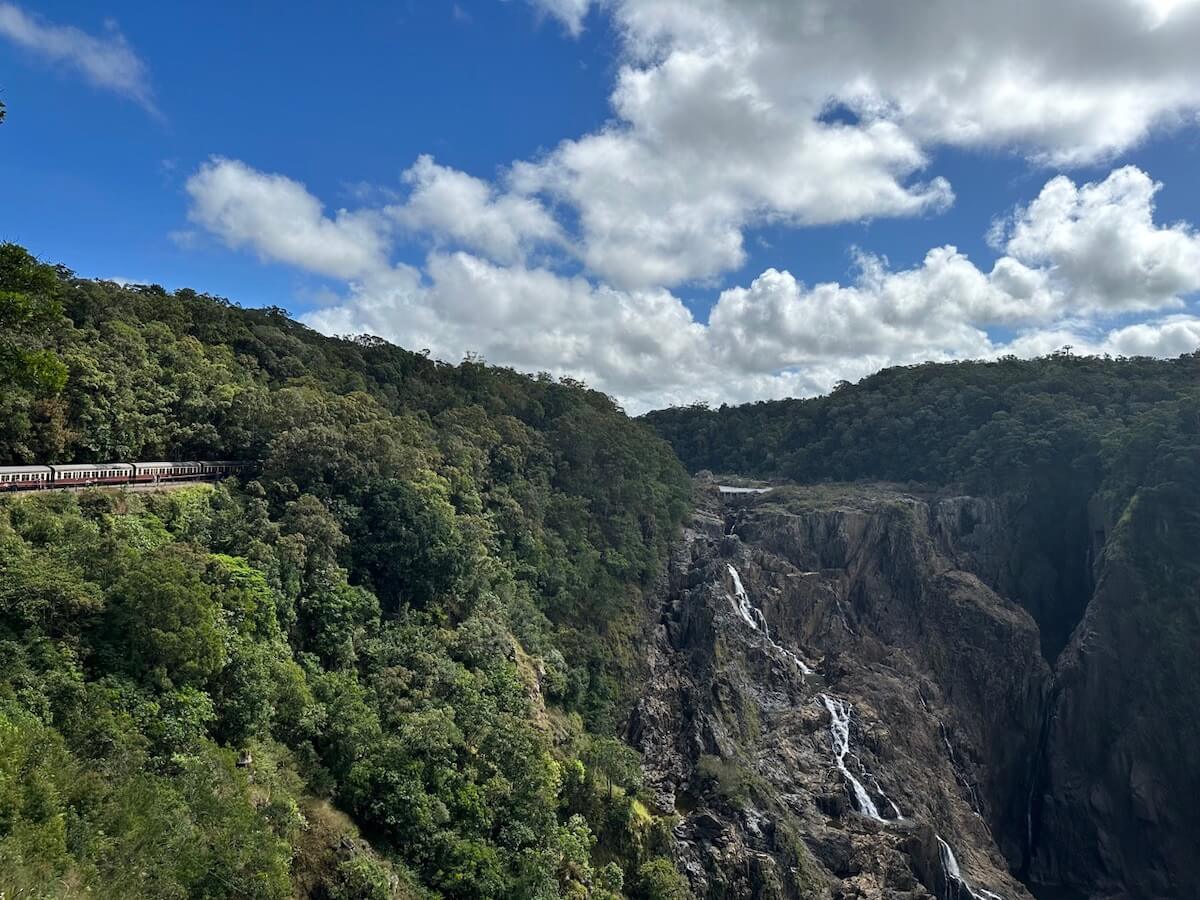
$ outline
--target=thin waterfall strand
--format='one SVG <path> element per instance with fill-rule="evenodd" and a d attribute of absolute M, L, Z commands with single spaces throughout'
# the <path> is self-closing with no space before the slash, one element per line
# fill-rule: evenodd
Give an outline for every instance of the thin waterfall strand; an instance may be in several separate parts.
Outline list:
<path fill-rule="evenodd" d="M 941 863 L 948 881 L 952 881 L 958 885 L 960 893 L 965 892 L 967 896 L 973 900 L 1005 900 L 1001 896 L 985 889 L 974 889 L 964 875 L 950 845 L 939 834 L 936 837 L 939 847 Z"/>
<path fill-rule="evenodd" d="M 806 676 L 813 674 L 813 670 L 796 654 L 776 642 L 771 638 L 768 625 L 762 611 L 751 604 L 749 598 L 738 571 L 732 564 L 727 564 L 727 568 L 733 582 L 735 590 L 734 602 L 740 617 L 755 630 L 760 631 L 775 650 L 788 659 Z"/>
<path fill-rule="evenodd" d="M 821 693 L 819 697 L 832 718 L 830 728 L 836 766 L 851 787 L 857 808 L 862 814 L 881 822 L 886 821 L 880 814 L 876 805 L 862 784 L 849 770 L 845 763 L 846 756 L 850 753 L 850 734 L 851 706 L 843 700 Z"/>

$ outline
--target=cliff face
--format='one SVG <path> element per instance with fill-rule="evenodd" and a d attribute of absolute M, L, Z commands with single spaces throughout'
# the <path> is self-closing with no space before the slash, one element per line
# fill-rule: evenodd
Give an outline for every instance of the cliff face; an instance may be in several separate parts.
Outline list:
<path fill-rule="evenodd" d="M 1003 514 L 983 501 L 924 499 L 885 489 L 790 489 L 786 497 L 735 498 L 724 503 L 711 483 L 699 483 L 702 500 L 683 544 L 673 558 L 656 639 L 648 649 L 651 676 L 631 729 L 631 740 L 645 752 L 647 779 L 662 807 L 679 813 L 678 854 L 697 894 L 703 897 L 1028 897 L 1006 862 L 1023 854 L 1042 721 L 1049 701 L 1050 672 L 1040 653 L 1038 627 L 1026 611 L 995 593 L 963 561 L 986 533 L 980 525 Z"/>
<path fill-rule="evenodd" d="M 1155 582 L 1114 524 L 1095 513 L 1078 562 L 1088 570 L 1063 579 L 1050 554 L 1031 553 L 1011 502 L 985 498 L 925 496 L 869 486 L 790 487 L 762 495 L 721 495 L 711 479 L 697 478 L 698 509 L 671 562 L 655 639 L 647 649 L 651 675 L 631 727 L 631 739 L 645 754 L 647 780 L 661 809 L 678 813 L 677 853 L 698 897 L 810 898 L 1029 897 L 1017 874 L 1043 898 L 1169 898 L 1194 896 L 1200 865 L 1195 849 L 1200 829 L 1200 774 L 1192 753 L 1200 741 L 1200 692 L 1192 661 L 1200 639 L 1200 605 L 1187 578 Z M 1088 587 L 1082 611 L 1075 595 L 1057 603 L 1054 586 L 1073 582 Z M 1039 623 L 1069 639 L 1048 641 Z"/>
<path fill-rule="evenodd" d="M 1200 619 L 1195 586 L 1184 592 L 1149 583 L 1140 567 L 1118 548 L 1099 561 L 1096 590 L 1083 619 L 1056 665 L 1054 689 L 1035 799 L 1033 849 L 1028 869 L 1031 879 L 1042 883 L 1075 886 L 1081 895 L 1097 898 L 1166 898 L 1198 896 L 1200 877 L 1200 771 L 1194 752 L 1200 737 L 1200 686 L 1194 665 L 1200 642 Z"/>

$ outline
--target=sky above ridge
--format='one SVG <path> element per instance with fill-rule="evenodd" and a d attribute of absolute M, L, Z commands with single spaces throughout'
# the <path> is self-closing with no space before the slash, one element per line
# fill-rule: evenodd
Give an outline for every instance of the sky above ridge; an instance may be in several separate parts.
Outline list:
<path fill-rule="evenodd" d="M 402 0 L 379 4 L 75 2 L 0 3 L 0 96 L 9 113 L 0 130 L 0 236 L 87 276 L 200 289 L 250 306 L 279 305 L 326 334 L 371 333 L 454 362 L 469 353 L 524 371 L 572 375 L 613 395 L 632 412 L 697 400 L 717 403 L 816 394 L 887 365 L 1056 351 L 1172 356 L 1200 349 L 1200 31 L 1200 0 L 465 0 Z"/>

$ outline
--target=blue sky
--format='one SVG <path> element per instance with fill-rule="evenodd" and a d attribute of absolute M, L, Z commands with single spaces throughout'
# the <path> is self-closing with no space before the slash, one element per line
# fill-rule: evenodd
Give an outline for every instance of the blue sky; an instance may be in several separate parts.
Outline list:
<path fill-rule="evenodd" d="M 471 350 L 517 368 L 583 376 L 637 410 L 674 402 L 739 400 L 812 393 L 887 364 L 1051 350 L 1065 342 L 1094 352 L 1174 354 L 1200 346 L 1195 294 L 1200 285 L 1200 182 L 1196 177 L 1200 68 L 1189 49 L 1200 36 L 1200 5 L 1188 0 L 1025 0 L 975 16 L 936 0 L 889 27 L 878 0 L 832 12 L 817 0 L 762 0 L 746 7 L 724 0 L 468 0 L 354 4 L 280 3 L 183 5 L 136 2 L 14 4 L 0 0 L 0 94 L 10 113 L 0 132 L 0 236 L 86 275 L 192 287 L 252 305 L 281 305 L 326 332 L 370 331 L 451 359 Z M 927 252 L 953 244 L 967 258 Z M 1087 46 L 1121 50 L 1090 58 Z"/>
<path fill-rule="evenodd" d="M 169 236 L 188 225 L 184 179 L 212 154 L 235 158 L 300 179 L 331 206 L 354 205 L 357 186 L 399 187 L 399 175 L 422 152 L 481 176 L 604 122 L 613 52 L 611 34 L 599 27 L 574 41 L 553 21 L 520 3 L 465 2 L 456 7 L 437 1 L 347 5 L 334 16 L 325 3 L 221 3 L 199 6 L 138 2 L 91 4 L 46 1 L 24 7 L 29 13 L 99 35 L 112 20 L 147 67 L 161 119 L 127 98 L 105 90 L 33 50 L 0 42 L 0 95 L 10 107 L 0 150 L 6 185 L 0 216 L 0 237 L 22 243 L 45 259 L 62 261 L 86 276 L 130 278 L 224 294 L 246 305 L 282 305 L 299 312 L 316 283 L 308 276 L 206 246 L 181 250 Z"/>

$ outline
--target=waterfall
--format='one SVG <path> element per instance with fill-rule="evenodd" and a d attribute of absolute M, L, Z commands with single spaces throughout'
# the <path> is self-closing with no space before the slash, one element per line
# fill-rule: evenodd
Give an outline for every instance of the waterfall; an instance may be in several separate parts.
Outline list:
<path fill-rule="evenodd" d="M 968 792 L 972 808 L 977 816 L 983 815 L 975 786 L 960 770 L 959 764 L 945 724 L 940 718 L 933 716 L 938 725 L 943 742 L 948 752 L 948 758 L 956 778 Z"/>
<path fill-rule="evenodd" d="M 727 568 L 733 582 L 735 591 L 735 605 L 741 618 L 755 630 L 761 632 L 773 649 L 793 663 L 801 672 L 805 676 L 813 674 L 813 670 L 796 654 L 774 641 L 771 637 L 765 615 L 750 603 L 748 593 L 743 584 L 738 571 L 732 564 L 727 564 Z"/>
<path fill-rule="evenodd" d="M 855 807 L 863 815 L 880 822 L 886 822 L 872 796 L 846 764 L 847 757 L 852 756 L 877 793 L 890 807 L 896 820 L 903 820 L 900 809 L 881 788 L 877 779 L 865 769 L 850 745 L 853 707 L 848 702 L 821 692 L 819 698 L 830 716 L 830 733 L 836 768 L 850 786 Z M 814 672 L 794 653 L 772 640 L 764 613 L 752 604 L 739 572 L 733 564 L 726 564 L 734 589 L 734 596 L 730 598 L 741 619 L 754 630 L 762 634 L 771 647 L 794 663 L 805 676 Z M 954 897 L 972 900 L 1005 900 L 999 895 L 986 889 L 973 887 L 965 876 L 951 847 L 940 835 L 935 835 L 938 843 L 940 860 L 948 884 L 956 885 Z M 958 776 L 955 754 L 944 724 L 935 716 L 944 743 L 949 754 L 952 768 Z M 929 712 L 930 708 L 918 685 L 917 692 L 923 707 Z M 972 794 L 973 805 L 977 805 L 974 787 L 963 780 Z"/>
<path fill-rule="evenodd" d="M 735 601 L 740 617 L 755 630 L 762 631 L 769 639 L 769 634 L 763 614 L 756 608 L 750 604 L 748 594 L 741 580 L 739 571 L 730 563 L 727 568 L 734 584 L 736 598 Z"/>
<path fill-rule="evenodd" d="M 845 763 L 845 759 L 850 751 L 850 740 L 851 706 L 843 700 L 821 693 L 819 697 L 831 716 L 830 728 L 833 748 L 837 767 L 851 787 L 858 810 L 864 815 L 881 822 L 886 821 L 880 814 L 876 805 L 859 780 L 850 772 Z"/>
<path fill-rule="evenodd" d="M 940 835 L 935 835 L 939 846 L 940 858 L 944 872 L 948 881 L 957 883 L 959 893 L 965 892 L 966 896 L 974 900 L 1005 900 L 1001 896 L 982 888 L 977 889 L 973 888 L 962 873 L 961 868 L 950 846 Z"/>

